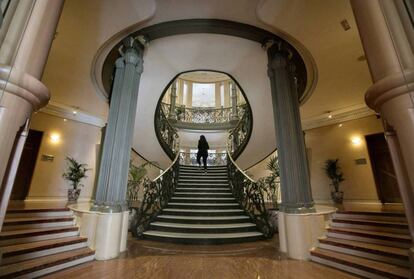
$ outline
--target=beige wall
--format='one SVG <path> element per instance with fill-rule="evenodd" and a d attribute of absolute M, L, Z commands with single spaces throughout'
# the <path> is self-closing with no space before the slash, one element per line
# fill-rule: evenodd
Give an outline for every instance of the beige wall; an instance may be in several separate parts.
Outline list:
<path fill-rule="evenodd" d="M 147 171 L 147 177 L 150 179 L 155 179 L 160 173 L 161 171 L 162 170 L 157 167 L 153 165 L 148 165 L 145 167 Z M 144 158 L 143 158 L 137 153 L 133 151 L 131 153 L 131 159 L 132 161 L 135 166 L 139 166 L 147 162 Z"/>
<path fill-rule="evenodd" d="M 329 180 L 326 176 L 323 169 L 325 160 L 338 158 L 346 180 L 340 186 L 344 193 L 344 199 L 349 202 L 378 202 L 378 197 L 367 148 L 364 136 L 383 132 L 381 121 L 374 116 L 365 118 L 344 122 L 340 128 L 339 125 L 334 125 L 313 129 L 306 131 L 305 139 L 310 163 L 312 192 L 315 202 L 330 202 L 330 195 Z M 268 158 L 259 164 L 247 170 L 255 179 L 268 175 L 268 171 L 265 170 Z M 352 145 L 351 138 L 358 135 L 362 140 L 360 145 Z M 354 160 L 364 158 L 368 161 L 366 165 L 357 165 Z"/>
<path fill-rule="evenodd" d="M 81 192 L 80 201 L 85 200 L 90 200 L 93 190 L 94 181 L 96 166 L 96 157 L 101 135 L 100 128 L 86 124 L 72 121 L 63 121 L 63 119 L 39 112 L 32 119 L 30 127 L 32 129 L 44 132 L 29 192 L 27 199 L 35 200 L 40 199 L 52 199 L 65 200 L 67 196 L 68 183 L 62 177 L 66 164 L 65 160 L 66 156 L 70 156 L 82 163 L 86 163 L 92 170 L 87 173 L 88 177 L 81 182 L 85 185 Z M 50 137 L 52 133 L 56 133 L 60 135 L 60 141 L 56 143 L 52 143 Z M 40 160 L 42 154 L 52 155 L 54 158 L 53 162 Z"/>

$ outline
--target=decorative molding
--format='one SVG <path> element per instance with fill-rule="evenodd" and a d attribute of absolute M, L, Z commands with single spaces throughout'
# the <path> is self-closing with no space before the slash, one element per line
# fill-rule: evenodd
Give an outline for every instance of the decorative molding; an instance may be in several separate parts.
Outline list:
<path fill-rule="evenodd" d="M 76 108 L 72 107 L 56 102 L 50 101 L 48 105 L 40 110 L 40 112 L 66 119 L 95 126 L 100 127 L 105 127 L 106 121 L 102 118 L 88 113 L 80 110 Z M 76 113 L 72 112 L 76 111 Z"/>
<path fill-rule="evenodd" d="M 358 104 L 341 109 L 324 113 L 320 115 L 308 118 L 302 120 L 302 124 L 303 130 L 308 130 L 312 129 L 341 123 L 347 121 L 354 120 L 368 116 L 375 115 L 375 111 L 372 110 L 365 105 L 367 104 Z M 331 117 L 328 116 L 331 115 Z"/>

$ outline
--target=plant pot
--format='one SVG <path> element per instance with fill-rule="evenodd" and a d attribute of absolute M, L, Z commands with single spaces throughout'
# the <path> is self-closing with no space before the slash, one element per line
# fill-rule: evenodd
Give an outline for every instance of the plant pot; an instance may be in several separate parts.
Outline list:
<path fill-rule="evenodd" d="M 274 208 L 272 208 L 267 210 L 268 214 L 269 222 L 270 224 L 273 228 L 276 233 L 278 230 L 278 216 L 279 210 Z"/>
<path fill-rule="evenodd" d="M 343 191 L 339 191 L 337 192 L 331 192 L 331 196 L 333 201 L 335 202 L 333 203 L 342 204 L 343 202 L 343 193 L 344 195 Z"/>
<path fill-rule="evenodd" d="M 68 189 L 68 201 L 71 202 L 76 202 L 78 200 L 81 190 L 82 189 Z"/>

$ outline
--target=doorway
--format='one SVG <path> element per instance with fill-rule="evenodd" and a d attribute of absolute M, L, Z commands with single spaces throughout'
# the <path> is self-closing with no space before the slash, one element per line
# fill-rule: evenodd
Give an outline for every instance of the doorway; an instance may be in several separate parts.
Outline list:
<path fill-rule="evenodd" d="M 394 168 L 392 161 L 391 156 L 387 143 L 385 139 L 384 133 L 377 134 L 366 136 L 366 140 L 371 163 L 376 185 L 378 194 L 380 199 L 382 203 L 400 203 L 402 202 L 400 193 L 399 192 L 398 184 Z"/>
<path fill-rule="evenodd" d="M 17 172 L 11 195 L 11 200 L 24 200 L 28 193 L 30 186 L 40 146 L 43 135 L 43 132 L 34 130 L 30 130 L 24 146 Z"/>

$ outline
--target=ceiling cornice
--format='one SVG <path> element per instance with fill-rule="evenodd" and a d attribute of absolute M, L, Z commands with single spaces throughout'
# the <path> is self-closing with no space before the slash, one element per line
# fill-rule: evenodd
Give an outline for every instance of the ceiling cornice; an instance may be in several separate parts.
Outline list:
<path fill-rule="evenodd" d="M 374 111 L 369 108 L 364 104 L 359 104 L 333 111 L 327 112 L 323 114 L 316 116 L 308 118 L 302 120 L 302 126 L 303 130 L 308 130 L 312 129 L 341 123 L 346 121 L 355 120 L 361 118 L 367 117 L 368 116 L 375 115 L 375 111 Z M 333 116 L 330 119 L 329 115 Z"/>
<path fill-rule="evenodd" d="M 105 119 L 88 113 L 67 105 L 56 102 L 50 101 L 47 106 L 41 109 L 40 112 L 41 112 L 58 117 L 86 124 L 92 125 L 98 127 L 104 127 L 106 123 Z M 76 114 L 72 113 L 76 110 Z"/>

